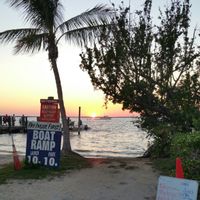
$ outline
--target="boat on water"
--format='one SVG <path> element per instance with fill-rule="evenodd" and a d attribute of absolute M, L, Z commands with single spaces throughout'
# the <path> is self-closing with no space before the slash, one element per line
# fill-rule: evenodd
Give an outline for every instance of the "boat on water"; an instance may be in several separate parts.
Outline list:
<path fill-rule="evenodd" d="M 78 126 L 70 126 L 69 129 L 71 131 L 78 131 L 78 130 L 82 131 L 86 131 L 92 128 L 88 127 L 88 125 L 80 125 L 80 129 Z"/>
<path fill-rule="evenodd" d="M 104 120 L 110 120 L 112 118 L 106 115 L 104 116 L 100 117 L 97 119 Z"/>
<path fill-rule="evenodd" d="M 81 130 L 79 131 L 84 130 L 86 131 L 91 128 L 86 124 L 82 124 L 82 121 L 79 122 L 81 123 L 79 127 L 78 124 L 75 124 L 75 121 L 71 121 L 70 119 L 69 124 L 69 130 L 72 131 L 76 131 Z"/>

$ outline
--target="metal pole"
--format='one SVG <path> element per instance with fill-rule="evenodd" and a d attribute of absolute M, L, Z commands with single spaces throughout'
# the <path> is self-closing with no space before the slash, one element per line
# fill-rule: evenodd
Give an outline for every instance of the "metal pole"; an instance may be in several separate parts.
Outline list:
<path fill-rule="evenodd" d="M 80 135 L 80 131 L 81 119 L 81 107 L 79 106 L 78 120 L 78 135 Z"/>

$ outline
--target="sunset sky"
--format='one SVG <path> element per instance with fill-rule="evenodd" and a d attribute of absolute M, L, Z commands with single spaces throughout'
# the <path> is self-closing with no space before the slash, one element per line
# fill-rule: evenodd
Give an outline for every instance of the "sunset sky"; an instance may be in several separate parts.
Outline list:
<path fill-rule="evenodd" d="M 0 114 L 14 114 L 19 115 L 23 114 L 28 115 L 39 115 L 40 107 L 40 99 L 52 96 L 57 97 L 55 82 L 53 72 L 50 67 L 46 52 L 42 52 L 32 55 L 13 55 L 13 45 L 4 45 L 0 44 L 0 51 Z M 80 60 L 79 56 L 81 49 L 77 47 L 71 46 L 63 40 L 59 46 L 59 56 L 58 63 L 61 79 L 66 110 L 68 116 L 73 116 L 78 114 L 78 107 L 82 106 L 82 115 L 90 116 L 95 115 L 124 116 L 133 116 L 127 111 L 122 111 L 122 106 L 109 104 L 107 109 L 103 108 L 104 102 L 104 94 L 100 91 L 95 91 L 86 72 L 84 72 L 79 68 Z M 19 11 L 9 8 L 8 4 L 3 3 L 6 1 L 2 0 L 0 2 L 0 32 L 11 29 L 26 27 L 29 26 L 23 21 Z M 62 0 L 65 10 L 65 18 L 66 20 L 81 13 L 82 12 L 100 3 L 111 5 L 109 0 Z M 200 0 L 192 0 L 191 3 L 193 4 L 192 11 L 192 26 L 198 25 L 198 21 L 200 18 L 199 10 L 200 6 Z M 139 0 L 131 0 L 131 4 L 132 10 L 139 9 L 143 1 Z M 155 2 L 159 2 L 159 0 L 154 0 L 153 2 L 155 13 L 158 9 L 159 5 L 154 3 Z M 112 1 L 118 6 L 121 1 L 119 0 Z M 129 1 L 125 1 L 126 6 Z M 167 1 L 161 0 L 162 3 Z"/>

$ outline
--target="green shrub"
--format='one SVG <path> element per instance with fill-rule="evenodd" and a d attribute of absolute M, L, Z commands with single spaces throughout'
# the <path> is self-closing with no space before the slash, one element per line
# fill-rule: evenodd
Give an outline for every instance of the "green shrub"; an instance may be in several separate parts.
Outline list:
<path fill-rule="evenodd" d="M 185 158 L 194 159 L 194 160 L 199 159 L 200 159 L 200 132 L 196 132 L 192 133 L 187 133 L 182 134 L 180 133 L 175 135 L 172 139 L 170 151 L 170 155 L 178 157 L 177 156 Z"/>
<path fill-rule="evenodd" d="M 151 147 L 147 150 L 149 151 L 152 158 L 166 158 L 170 156 L 170 150 L 172 135 L 172 127 L 165 123 L 161 123 L 161 121 L 159 124 L 152 128 L 150 132 L 148 134 L 152 139 L 153 137 L 153 143 Z"/>
<path fill-rule="evenodd" d="M 200 132 L 195 132 L 193 133 L 187 133 L 182 134 L 180 133 L 175 135 L 172 139 L 170 151 L 170 156 L 175 159 L 176 157 L 180 157 L 182 160 L 185 177 L 186 178 L 198 180 L 200 180 Z"/>

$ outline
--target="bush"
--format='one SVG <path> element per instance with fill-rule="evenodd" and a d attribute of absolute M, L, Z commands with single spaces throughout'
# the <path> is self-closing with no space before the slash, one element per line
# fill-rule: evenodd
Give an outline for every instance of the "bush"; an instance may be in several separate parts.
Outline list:
<path fill-rule="evenodd" d="M 180 133 L 175 135 L 172 139 L 171 145 L 170 152 L 171 157 L 175 159 L 176 157 L 180 157 L 182 159 L 185 177 L 186 178 L 198 180 L 200 180 L 200 132 L 196 132 L 192 133 L 187 133 L 182 134 Z"/>
<path fill-rule="evenodd" d="M 151 129 L 151 132 L 148 133 L 148 136 L 153 139 L 152 145 L 149 147 L 148 151 L 151 157 L 154 158 L 166 158 L 170 156 L 170 149 L 172 136 L 173 132 L 171 126 L 168 126 L 168 124 L 162 123 L 160 122 L 159 124 Z"/>

